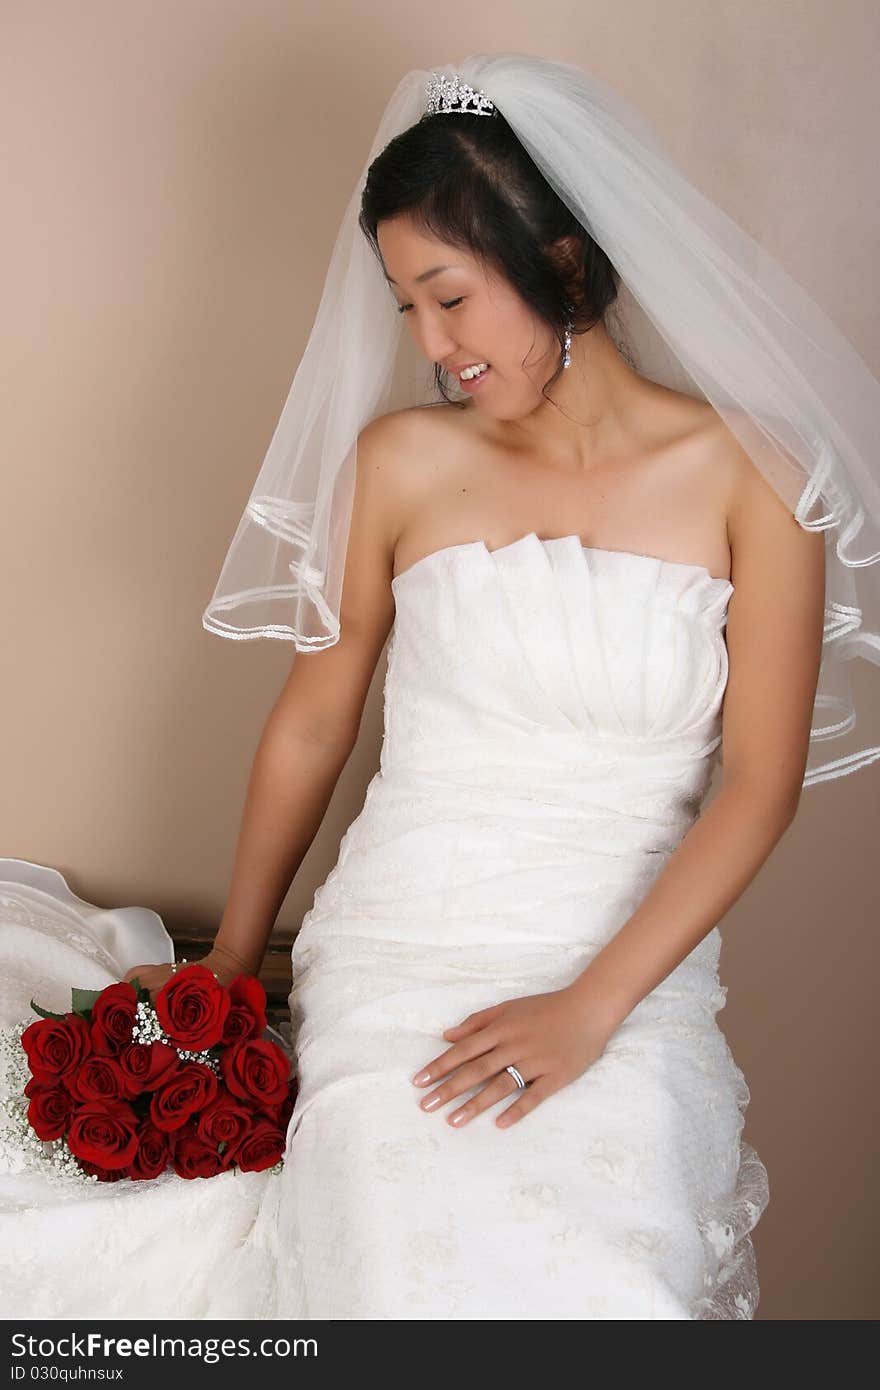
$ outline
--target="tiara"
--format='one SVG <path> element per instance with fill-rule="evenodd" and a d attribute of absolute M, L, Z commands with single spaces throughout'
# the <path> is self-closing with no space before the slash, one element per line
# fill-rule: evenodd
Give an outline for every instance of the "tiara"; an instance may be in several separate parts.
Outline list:
<path fill-rule="evenodd" d="M 426 90 L 428 104 L 425 113 L 434 114 L 463 113 L 481 115 L 491 115 L 496 109 L 489 97 L 483 91 L 476 91 L 469 85 L 461 81 L 456 73 L 451 79 L 442 73 L 432 72 Z"/>

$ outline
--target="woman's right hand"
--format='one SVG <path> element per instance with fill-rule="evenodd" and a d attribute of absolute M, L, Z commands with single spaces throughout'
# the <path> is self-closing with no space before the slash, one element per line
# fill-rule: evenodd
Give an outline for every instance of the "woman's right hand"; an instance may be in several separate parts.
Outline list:
<path fill-rule="evenodd" d="M 129 982 L 137 978 L 142 987 L 149 989 L 151 1001 L 155 1002 L 155 996 L 173 974 L 172 966 L 169 962 L 160 964 L 146 964 L 134 967 L 128 970 L 123 977 L 123 981 Z M 202 965 L 213 971 L 222 985 L 227 986 L 243 971 L 232 967 L 228 958 L 210 952 L 195 961 L 187 961 L 187 964 L 195 964 Z"/>
<path fill-rule="evenodd" d="M 132 982 L 135 978 L 141 986 L 149 990 L 151 999 L 154 1003 L 156 994 L 172 975 L 172 964 L 144 964 L 129 969 L 122 978 L 124 982 Z"/>

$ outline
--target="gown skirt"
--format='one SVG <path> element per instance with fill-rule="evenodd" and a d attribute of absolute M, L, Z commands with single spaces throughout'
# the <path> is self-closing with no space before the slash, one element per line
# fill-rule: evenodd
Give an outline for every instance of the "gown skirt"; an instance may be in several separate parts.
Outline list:
<path fill-rule="evenodd" d="M 445 1118 L 479 1087 L 428 1113 L 411 1076 L 450 1046 L 442 1031 L 502 1000 L 559 989 L 574 980 L 633 913 L 699 814 L 721 751 L 721 713 L 729 669 L 724 632 L 732 583 L 699 566 L 529 535 L 491 552 L 481 541 L 446 547 L 418 561 L 393 579 L 396 616 L 388 653 L 380 766 L 295 939 L 288 1037 L 299 1083 L 281 1171 L 92 1185 L 87 1191 L 26 1167 L 0 1142 L 0 1281 L 10 1317 L 402 1319 L 749 1319 L 760 1297 L 752 1233 L 770 1198 L 766 1168 L 742 1133 L 750 1092 L 717 1021 L 727 993 L 718 975 L 721 935 L 718 926 L 632 1010 L 589 1069 L 506 1130 L 493 1123 L 512 1095 L 456 1129 Z M 29 1017 L 29 999 L 68 1008 L 70 983 L 97 989 L 135 964 L 172 958 L 160 920 L 139 908 L 103 913 L 71 895 L 58 874 L 0 860 L 0 1025 Z M 69 1279 L 72 1260 L 91 1277 Z"/>

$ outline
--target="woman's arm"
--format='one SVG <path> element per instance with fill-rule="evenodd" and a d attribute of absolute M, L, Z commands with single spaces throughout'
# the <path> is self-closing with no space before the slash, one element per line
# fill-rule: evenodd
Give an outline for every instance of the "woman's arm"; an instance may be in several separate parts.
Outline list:
<path fill-rule="evenodd" d="M 311 705 L 293 699 L 283 714 L 277 705 L 270 715 L 260 740 L 249 780 L 226 904 L 207 964 L 222 976 L 243 973 L 258 975 L 278 913 L 294 877 L 319 828 L 341 772 L 354 745 L 342 732 L 309 733 Z M 310 661 L 318 654 L 309 653 L 304 660 Z"/>
<path fill-rule="evenodd" d="M 357 739 L 366 698 L 379 656 L 393 625 L 394 607 L 390 584 L 396 535 L 392 457 L 395 452 L 397 419 L 393 414 L 372 422 L 359 434 L 356 482 L 341 599 L 339 641 L 328 648 L 296 654 L 288 679 L 269 717 L 256 754 L 247 794 L 227 901 L 211 954 L 229 953 L 255 975 L 259 971 L 278 911 L 323 819 L 337 781 Z"/>
<path fill-rule="evenodd" d="M 390 584 L 397 531 L 394 474 L 405 427 L 397 412 L 371 422 L 359 435 L 356 479 L 341 601 L 339 642 L 327 648 L 296 654 L 289 675 L 262 731 L 249 780 L 226 904 L 211 951 L 199 961 L 215 971 L 224 985 L 240 973 L 258 974 L 281 905 L 321 823 L 339 777 L 357 739 L 365 701 L 379 657 L 393 624 L 394 602 Z M 135 966 L 124 978 L 137 977 L 151 992 L 160 988 L 170 974 L 170 966 Z"/>
<path fill-rule="evenodd" d="M 606 1016 L 612 1029 L 698 945 L 744 891 L 794 818 L 801 795 L 822 646 L 825 589 L 824 532 L 806 532 L 743 452 L 727 509 L 734 589 L 729 605 L 726 634 L 730 670 L 722 712 L 722 786 L 681 842 L 632 916 L 571 986 L 586 1007 Z"/>

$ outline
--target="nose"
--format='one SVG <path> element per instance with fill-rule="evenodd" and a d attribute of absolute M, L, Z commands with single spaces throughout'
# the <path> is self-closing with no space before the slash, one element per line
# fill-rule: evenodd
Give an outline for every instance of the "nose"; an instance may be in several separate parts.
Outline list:
<path fill-rule="evenodd" d="M 453 340 L 440 320 L 423 318 L 417 328 L 413 325 L 415 341 L 429 362 L 441 364 L 454 357 L 456 349 Z"/>

